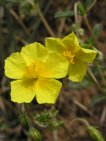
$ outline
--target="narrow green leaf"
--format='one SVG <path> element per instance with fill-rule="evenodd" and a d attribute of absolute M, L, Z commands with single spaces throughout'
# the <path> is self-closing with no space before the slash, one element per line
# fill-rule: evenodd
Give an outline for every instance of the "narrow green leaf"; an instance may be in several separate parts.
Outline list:
<path fill-rule="evenodd" d="M 57 12 L 54 16 L 56 18 L 62 18 L 69 17 L 74 15 L 74 12 L 70 10 L 71 11 L 61 11 Z"/>

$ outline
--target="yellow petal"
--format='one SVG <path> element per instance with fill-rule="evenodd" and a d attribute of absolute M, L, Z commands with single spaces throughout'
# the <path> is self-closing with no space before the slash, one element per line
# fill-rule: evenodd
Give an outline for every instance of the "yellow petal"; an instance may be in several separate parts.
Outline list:
<path fill-rule="evenodd" d="M 72 33 L 68 35 L 61 40 L 63 41 L 65 48 L 66 46 L 67 50 L 69 50 L 73 53 L 74 53 L 80 49 L 79 42 L 75 34 L 73 33 Z"/>
<path fill-rule="evenodd" d="M 67 38 L 67 37 L 70 38 L 75 39 L 77 41 L 77 45 L 79 45 L 79 43 L 77 38 L 74 32 L 71 33 L 64 37 Z"/>
<path fill-rule="evenodd" d="M 50 78 L 58 78 L 56 79 L 62 78 L 66 76 L 68 72 L 69 63 L 65 58 L 60 55 L 56 53 L 50 53 L 48 57 L 47 58 L 44 63 L 45 63 L 45 68 L 47 73 L 43 73 L 42 72 L 41 77 Z"/>
<path fill-rule="evenodd" d="M 89 49 L 80 48 L 80 49 L 76 54 L 76 58 L 83 61 L 83 62 L 92 63 L 96 56 L 97 52 L 93 50 Z"/>
<path fill-rule="evenodd" d="M 40 61 L 45 59 L 48 52 L 47 51 L 43 45 L 39 43 L 36 42 L 34 43 L 29 44 L 22 48 L 21 53 L 21 54 L 25 60 L 27 64 L 28 65 L 29 65 L 35 61 Z"/>
<path fill-rule="evenodd" d="M 80 61 L 76 61 L 74 64 L 70 64 L 69 69 L 69 79 L 75 82 L 80 82 L 83 78 L 86 73 L 87 67 L 86 63 Z"/>
<path fill-rule="evenodd" d="M 37 83 L 33 80 L 17 80 L 12 82 L 11 83 L 11 100 L 14 102 L 21 103 L 25 102 L 26 103 L 30 103 L 34 97 L 35 95 L 35 83 Z"/>
<path fill-rule="evenodd" d="M 65 49 L 65 47 L 63 43 L 62 44 L 62 39 L 58 38 L 56 38 L 48 37 L 47 39 L 46 37 L 45 45 L 46 43 L 46 48 L 50 51 L 54 51 L 58 53 L 62 53 Z"/>
<path fill-rule="evenodd" d="M 62 86 L 61 82 L 58 81 L 54 79 L 47 79 L 41 78 L 37 80 L 36 85 L 36 98 L 38 103 L 40 104 L 47 103 L 51 103 L 51 104 L 55 103 L 56 100 Z"/>
<path fill-rule="evenodd" d="M 25 68 L 26 66 L 23 58 L 20 53 L 13 53 L 13 54 L 9 56 L 11 57 L 8 57 L 5 61 L 5 75 L 10 78 L 17 79 L 22 79 L 24 75 Z"/>

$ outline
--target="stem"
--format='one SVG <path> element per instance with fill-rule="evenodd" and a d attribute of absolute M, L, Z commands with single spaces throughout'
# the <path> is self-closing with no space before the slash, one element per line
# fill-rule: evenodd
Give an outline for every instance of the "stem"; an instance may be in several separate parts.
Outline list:
<path fill-rule="evenodd" d="M 72 102 L 81 109 L 92 117 L 95 116 L 90 112 L 89 111 L 83 104 L 82 104 L 78 101 L 74 99 L 72 99 Z"/>
<path fill-rule="evenodd" d="M 93 33 L 92 27 L 91 26 L 88 20 L 87 15 L 86 15 L 82 17 L 84 18 L 83 19 L 86 25 L 87 26 L 90 33 L 94 40 L 97 47 L 98 47 L 98 42 Z M 100 90 L 101 88 L 98 81 L 97 80 L 90 69 L 88 71 L 90 75 L 98 87 Z M 95 65 L 97 66 L 98 70 L 99 73 L 105 86 L 106 86 L 106 81 L 104 77 L 104 75 L 102 71 L 98 65 L 100 64 Z M 95 0 L 95 2 L 96 2 L 96 1 Z"/>
<path fill-rule="evenodd" d="M 93 34 L 92 28 L 90 24 L 86 15 L 84 16 L 83 17 L 84 21 L 86 25 L 87 26 L 89 31 L 93 38 L 97 47 L 98 47 L 98 44 L 97 40 Z M 104 77 L 103 73 L 99 67 L 98 64 L 96 64 L 98 71 L 105 86 L 106 86 L 106 81 Z M 88 69 L 88 71 L 90 75 L 100 90 L 100 87 L 99 83 L 95 77 L 90 69 Z"/>
<path fill-rule="evenodd" d="M 63 126 L 62 126 L 64 130 L 70 139 L 71 141 L 72 139 L 72 137 L 69 131 L 65 125 L 63 123 Z"/>
<path fill-rule="evenodd" d="M 103 124 L 104 120 L 105 122 L 106 114 L 106 106 L 105 104 L 103 110 L 100 120 L 101 124 Z"/>
<path fill-rule="evenodd" d="M 11 9 L 10 12 L 11 14 L 17 21 L 23 29 L 27 35 L 29 35 L 29 31 L 25 25 L 24 24 L 20 17 L 19 17 L 13 9 Z"/>
<path fill-rule="evenodd" d="M 36 4 L 36 9 L 38 13 L 38 14 L 46 28 L 49 33 L 52 37 L 55 37 L 55 35 L 51 28 L 44 17 L 41 10 L 40 9 L 40 8 L 38 4 Z"/>
<path fill-rule="evenodd" d="M 93 32 L 92 28 L 88 20 L 87 15 L 83 16 L 83 19 L 90 33 L 94 40 L 97 47 L 98 47 L 98 43 L 97 40 L 94 35 Z"/>
<path fill-rule="evenodd" d="M 31 128 L 33 125 L 33 123 L 30 117 L 29 118 L 29 113 L 27 109 L 27 105 L 24 103 L 20 105 L 20 109 L 21 115 L 23 112 L 23 115 L 24 113 L 27 118 L 28 119 L 30 120 L 27 120 L 29 128 Z"/>
<path fill-rule="evenodd" d="M 88 73 L 93 80 L 94 82 L 97 86 L 100 91 L 101 89 L 100 85 L 98 81 L 92 72 L 90 68 L 88 68 Z"/>
<path fill-rule="evenodd" d="M 87 17 L 87 15 L 85 15 L 84 14 L 83 19 L 89 31 L 95 42 L 96 46 L 98 46 L 98 44 L 97 40 L 94 35 L 93 32 L 91 25 Z M 93 2 L 87 10 L 87 12 L 95 5 L 96 1 L 96 0 L 93 1 Z"/>
<path fill-rule="evenodd" d="M 48 23 L 45 18 L 37 2 L 36 6 L 32 1 L 28 0 L 28 1 L 33 7 L 37 12 L 40 18 L 48 32 L 52 37 L 55 37 L 55 35 Z"/>
<path fill-rule="evenodd" d="M 93 33 L 92 32 L 92 28 L 90 24 L 86 15 L 82 17 L 84 18 L 83 19 L 87 27 L 90 32 L 91 36 Z"/>
<path fill-rule="evenodd" d="M 90 11 L 95 4 L 97 0 L 94 0 L 92 4 L 87 8 L 87 11 Z"/>
<path fill-rule="evenodd" d="M 78 16 L 78 6 L 79 2 L 76 2 L 74 5 L 74 11 L 75 17 L 74 15 L 75 19 L 75 23 L 80 26 L 81 24 L 82 18 L 79 14 Z"/>
<path fill-rule="evenodd" d="M 88 122 L 84 119 L 80 118 L 75 118 L 77 119 L 72 120 L 70 124 L 70 126 L 75 122 L 77 121 L 83 123 L 85 125 L 83 126 L 89 127 L 90 126 Z"/>

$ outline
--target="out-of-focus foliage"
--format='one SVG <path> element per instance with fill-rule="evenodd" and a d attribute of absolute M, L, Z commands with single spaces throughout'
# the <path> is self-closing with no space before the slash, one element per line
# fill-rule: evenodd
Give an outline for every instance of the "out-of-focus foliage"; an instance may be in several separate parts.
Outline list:
<path fill-rule="evenodd" d="M 62 126 L 63 125 L 63 121 L 60 121 L 56 119 L 56 117 L 58 113 L 58 111 L 56 109 L 52 108 L 52 109 L 48 111 L 48 110 L 45 109 L 44 111 L 39 114 L 37 113 L 32 113 L 32 115 L 35 121 L 37 121 L 39 125 L 40 124 L 42 126 L 47 127 L 52 130 L 54 129 L 58 129 L 57 128 Z"/>

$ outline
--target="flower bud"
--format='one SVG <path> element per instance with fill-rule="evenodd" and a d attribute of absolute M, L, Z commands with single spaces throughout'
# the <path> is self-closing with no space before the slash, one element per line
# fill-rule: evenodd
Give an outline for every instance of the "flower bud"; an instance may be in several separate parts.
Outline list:
<path fill-rule="evenodd" d="M 42 139 L 40 132 L 36 129 L 32 127 L 32 128 L 29 129 L 29 135 L 32 139 L 34 141 L 41 141 Z"/>
<path fill-rule="evenodd" d="M 103 53 L 101 51 L 97 50 L 98 51 L 97 58 L 99 61 L 103 61 L 104 57 L 103 58 Z"/>
<path fill-rule="evenodd" d="M 104 141 L 104 139 L 100 132 L 95 128 L 91 126 L 88 126 L 87 129 L 89 133 L 89 134 L 92 138 L 93 139 L 96 141 Z"/>
<path fill-rule="evenodd" d="M 19 121 L 22 126 L 27 130 L 29 130 L 28 119 L 29 118 L 25 116 L 27 115 L 21 114 L 19 117 Z"/>

